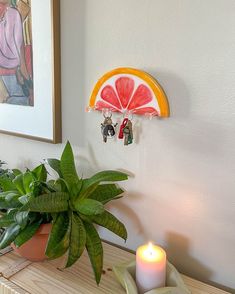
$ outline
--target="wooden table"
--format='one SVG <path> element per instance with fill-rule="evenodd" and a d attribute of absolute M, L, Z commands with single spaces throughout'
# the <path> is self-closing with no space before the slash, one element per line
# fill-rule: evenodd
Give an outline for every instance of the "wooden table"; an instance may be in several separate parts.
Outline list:
<path fill-rule="evenodd" d="M 121 249 L 115 247 L 104 243 L 104 269 L 101 283 L 99 287 L 96 286 L 90 264 L 87 256 L 85 253 L 82 257 L 73 267 L 65 270 L 60 270 L 63 266 L 64 258 L 59 259 L 52 261 L 47 261 L 40 263 L 31 263 L 11 252 L 8 253 L 0 257 L 0 294 L 24 294 L 28 293 L 33 294 L 95 294 L 103 293 L 110 294 L 125 294 L 125 292 L 116 280 L 112 271 L 113 265 L 122 263 L 134 258 L 134 255 Z M 182 277 L 193 294 L 224 294 L 228 293 L 205 284 L 185 276 Z M 15 273 L 14 269 L 18 267 L 23 269 Z"/>

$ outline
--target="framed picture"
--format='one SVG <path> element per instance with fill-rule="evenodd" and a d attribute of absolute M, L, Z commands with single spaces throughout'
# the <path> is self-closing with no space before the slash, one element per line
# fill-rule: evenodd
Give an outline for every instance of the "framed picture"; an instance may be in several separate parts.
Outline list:
<path fill-rule="evenodd" d="M 61 82 L 60 65 L 60 11 L 59 0 L 0 0 L 0 132 L 4 133 L 52 143 L 61 143 L 61 95 L 60 86 Z"/>

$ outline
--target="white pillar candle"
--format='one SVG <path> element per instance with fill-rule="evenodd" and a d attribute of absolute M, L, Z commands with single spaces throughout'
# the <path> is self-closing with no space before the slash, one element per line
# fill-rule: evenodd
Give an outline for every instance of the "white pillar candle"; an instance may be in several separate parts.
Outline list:
<path fill-rule="evenodd" d="M 144 293 L 148 291 L 156 288 L 165 287 L 166 279 L 166 254 L 164 250 L 160 247 L 150 243 L 147 245 L 145 245 L 138 248 L 136 254 L 136 283 L 140 294 Z"/>

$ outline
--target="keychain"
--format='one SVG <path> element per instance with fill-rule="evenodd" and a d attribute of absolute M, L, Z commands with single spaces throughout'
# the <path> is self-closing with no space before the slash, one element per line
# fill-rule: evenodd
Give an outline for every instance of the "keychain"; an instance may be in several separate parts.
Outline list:
<path fill-rule="evenodd" d="M 112 113 L 108 114 L 108 115 L 103 112 L 104 118 L 105 118 L 103 123 L 101 123 L 101 130 L 103 138 L 103 140 L 106 144 L 107 140 L 107 138 L 113 138 L 115 135 L 115 129 L 118 124 L 113 124 L 111 117 L 112 117 Z"/>
<path fill-rule="evenodd" d="M 129 145 L 133 143 L 133 138 L 132 121 L 127 118 L 125 118 L 122 123 L 119 134 L 119 139 L 123 139 L 124 137 L 124 144 L 125 146 Z"/>
<path fill-rule="evenodd" d="M 125 146 L 129 145 L 133 143 L 133 138 L 132 123 L 129 119 L 127 123 L 127 124 L 123 130 L 124 136 L 124 144 Z"/>
<path fill-rule="evenodd" d="M 122 123 L 120 127 L 119 136 L 118 137 L 119 139 L 123 139 L 124 137 L 124 131 L 123 133 L 125 126 L 126 128 L 127 122 L 128 124 L 128 120 L 129 119 L 125 118 Z"/>

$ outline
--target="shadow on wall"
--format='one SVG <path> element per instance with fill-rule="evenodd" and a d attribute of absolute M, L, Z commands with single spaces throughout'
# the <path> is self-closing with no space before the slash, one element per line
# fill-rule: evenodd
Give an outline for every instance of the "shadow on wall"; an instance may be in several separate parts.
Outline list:
<path fill-rule="evenodd" d="M 190 116 L 191 105 L 190 102 L 190 94 L 188 90 L 188 88 L 184 81 L 178 76 L 173 73 L 169 72 L 163 72 L 159 71 L 157 72 L 151 69 L 146 69 L 146 71 L 150 73 L 154 78 L 156 78 L 164 90 L 168 98 L 169 102 L 170 112 L 170 116 L 172 116 L 175 118 L 184 118 Z"/>
<path fill-rule="evenodd" d="M 192 277 L 205 282 L 210 280 L 213 274 L 213 271 L 207 267 L 190 255 L 190 240 L 184 236 L 173 232 L 166 232 L 166 246 L 168 258 L 170 262 L 174 264 L 181 273 L 192 276 Z"/>
<path fill-rule="evenodd" d="M 184 236 L 173 232 L 166 232 L 166 248 L 169 261 L 176 266 L 179 271 L 180 272 L 191 277 L 219 288 L 229 292 L 230 293 L 235 293 L 235 289 L 228 288 L 213 282 L 211 279 L 214 272 L 199 261 L 190 255 L 190 240 Z"/>
<path fill-rule="evenodd" d="M 135 193 L 125 192 L 123 198 L 124 201 L 121 200 L 110 203 L 108 207 L 110 208 L 114 207 L 117 211 L 121 211 L 123 216 L 124 216 L 128 217 L 129 223 L 131 223 L 130 227 L 134 228 L 135 229 L 135 233 L 137 236 L 141 236 L 141 238 L 143 238 L 147 240 L 149 238 L 148 237 L 141 222 L 139 217 L 136 213 L 130 206 L 130 202 L 129 200 L 129 205 L 124 204 L 125 198 L 132 199 L 130 200 L 134 202 L 139 198 L 140 200 L 143 196 L 140 194 Z"/>

